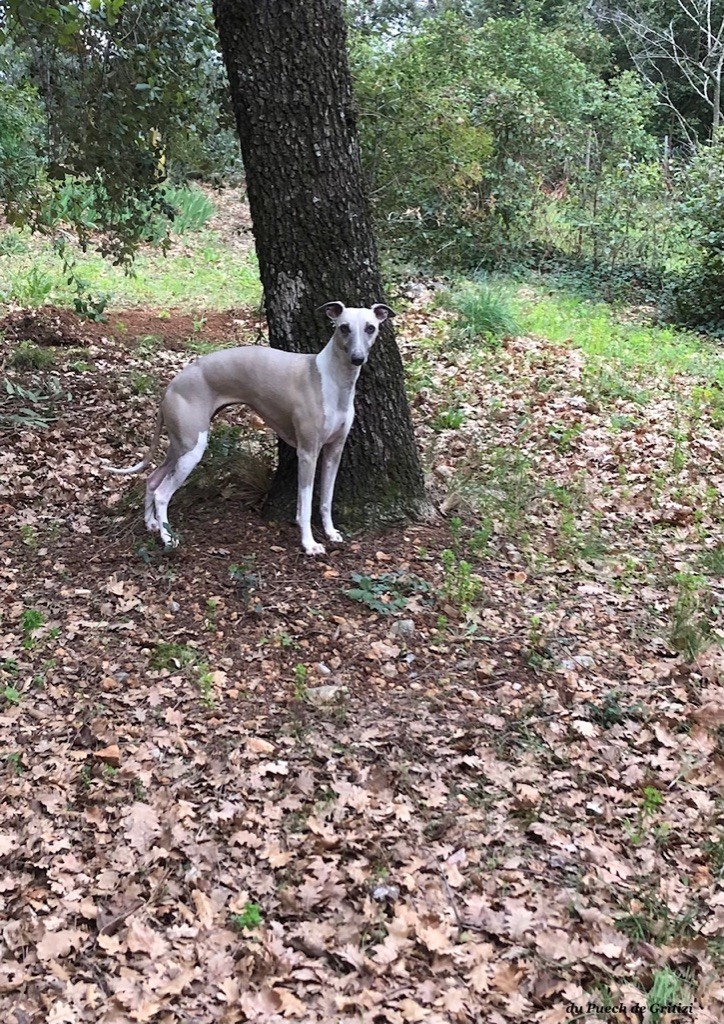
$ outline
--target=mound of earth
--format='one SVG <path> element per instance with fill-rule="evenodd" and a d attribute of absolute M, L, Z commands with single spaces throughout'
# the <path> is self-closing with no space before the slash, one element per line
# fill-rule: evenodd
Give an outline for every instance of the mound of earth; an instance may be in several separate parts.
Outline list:
<path fill-rule="evenodd" d="M 13 310 L 0 319 L 0 331 L 8 340 L 19 342 L 25 341 L 44 347 L 84 347 L 93 340 L 94 334 L 78 316 L 71 311 L 50 306 L 40 308 Z"/>

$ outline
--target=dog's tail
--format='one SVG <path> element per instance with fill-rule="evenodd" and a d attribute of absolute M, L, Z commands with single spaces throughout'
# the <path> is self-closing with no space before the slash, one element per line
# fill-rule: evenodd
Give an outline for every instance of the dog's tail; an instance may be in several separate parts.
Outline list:
<path fill-rule="evenodd" d="M 160 406 L 157 414 L 155 426 L 155 432 L 149 448 L 141 461 L 133 466 L 126 468 L 120 468 L 112 466 L 106 462 L 102 463 L 102 468 L 107 472 L 120 475 L 129 475 L 139 473 L 150 465 L 159 443 L 163 425 L 163 418 Z"/>

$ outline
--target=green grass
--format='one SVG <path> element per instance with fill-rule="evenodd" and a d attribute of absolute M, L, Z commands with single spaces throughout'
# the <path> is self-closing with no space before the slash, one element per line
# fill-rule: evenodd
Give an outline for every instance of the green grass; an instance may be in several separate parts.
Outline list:
<path fill-rule="evenodd" d="M 670 377 L 678 373 L 687 372 L 724 386 L 724 366 L 716 350 L 696 336 L 676 330 L 672 327 L 623 322 L 616 310 L 602 302 L 589 301 L 557 291 L 551 293 L 548 288 L 527 286 L 518 300 L 516 314 L 522 333 L 543 337 L 554 343 L 582 349 L 590 358 L 610 373 L 614 364 L 619 371 L 634 373 L 645 371 L 655 377 L 663 375 Z"/>
<path fill-rule="evenodd" d="M 485 342 L 492 343 L 505 336 L 519 334 L 519 325 L 513 310 L 513 294 L 509 285 L 494 281 L 481 281 L 475 284 L 465 283 L 448 297 L 447 305 L 458 313 L 457 323 L 452 333 L 452 340 L 464 345 Z"/>
<path fill-rule="evenodd" d="M 258 304 L 261 294 L 257 263 L 254 253 L 238 253 L 226 247 L 216 232 L 206 230 L 189 235 L 173 245 L 166 257 L 158 250 L 146 248 L 136 259 L 132 275 L 112 265 L 97 253 L 77 253 L 77 273 L 92 294 L 110 293 L 112 306 L 148 306 L 154 308 L 221 309 Z M 0 256 L 0 301 L 13 302 L 23 305 L 37 305 L 47 302 L 72 308 L 76 291 L 67 284 L 60 262 L 48 241 L 23 233 L 28 251 Z"/>

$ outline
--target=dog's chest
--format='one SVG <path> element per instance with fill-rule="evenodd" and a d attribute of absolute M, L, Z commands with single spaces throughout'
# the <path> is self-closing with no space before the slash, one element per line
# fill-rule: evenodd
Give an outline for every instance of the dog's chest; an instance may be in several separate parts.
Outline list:
<path fill-rule="evenodd" d="M 324 411 L 324 427 L 325 441 L 330 439 L 344 429 L 349 426 L 354 415 L 354 382 L 341 385 L 323 374 L 321 382 L 323 413 Z"/>

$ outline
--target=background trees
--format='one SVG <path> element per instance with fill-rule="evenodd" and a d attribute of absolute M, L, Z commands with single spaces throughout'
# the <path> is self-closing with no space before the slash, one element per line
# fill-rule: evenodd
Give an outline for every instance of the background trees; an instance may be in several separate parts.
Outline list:
<path fill-rule="evenodd" d="M 705 211 L 717 208 L 722 157 L 720 123 L 724 12 L 723 0 L 667 0 L 662 4 L 617 0 L 521 0 L 513 5 L 495 0 L 373 0 L 350 0 L 347 6 L 354 100 L 359 117 L 363 166 L 374 220 L 388 269 L 403 276 L 511 267 L 573 271 L 610 295 L 627 296 L 642 288 L 666 313 L 693 323 L 697 307 L 716 308 L 713 284 L 699 283 L 717 248 Z M 89 223 L 101 232 L 100 243 L 118 259 L 127 259 L 146 234 L 149 217 L 174 215 L 161 179 L 180 181 L 196 174 L 219 182 L 237 174 L 238 168 L 230 100 L 209 4 L 203 0 L 150 0 L 142 7 L 133 0 L 94 0 L 92 4 L 4 0 L 0 85 L 0 174 L 10 215 L 48 229 L 61 220 L 87 239 Z"/>

